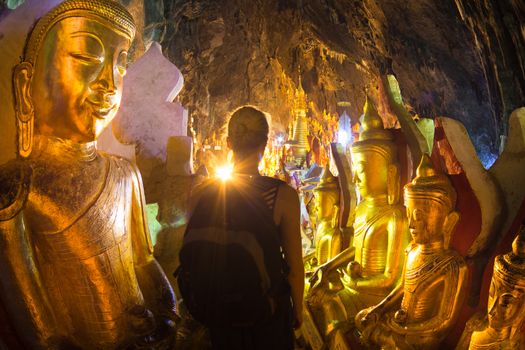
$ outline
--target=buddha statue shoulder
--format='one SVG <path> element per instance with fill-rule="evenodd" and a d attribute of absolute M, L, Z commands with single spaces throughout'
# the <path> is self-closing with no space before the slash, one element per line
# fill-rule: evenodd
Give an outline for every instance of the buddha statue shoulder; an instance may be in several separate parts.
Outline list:
<path fill-rule="evenodd" d="M 480 349 L 495 350 L 500 349 L 525 350 L 525 335 L 523 329 L 525 321 L 525 229 L 523 225 L 512 245 L 512 251 L 507 254 L 496 256 L 488 299 L 487 312 L 475 315 L 467 322 L 467 326 L 456 349 L 461 350 L 475 350 Z"/>
<path fill-rule="evenodd" d="M 431 349 L 438 348 L 440 343 L 446 336 L 448 331 L 457 319 L 466 291 L 468 273 L 465 261 L 459 254 L 448 248 L 451 235 L 459 218 L 459 214 L 455 211 L 456 194 L 448 178 L 434 169 L 428 156 L 424 154 L 417 170 L 417 174 L 413 181 L 405 186 L 405 201 L 412 241 L 407 249 L 402 283 L 378 304 L 361 311 L 356 315 L 356 324 L 362 334 L 362 339 L 370 344 L 401 349 Z"/>
<path fill-rule="evenodd" d="M 312 309 L 319 309 L 319 327 L 322 333 L 328 334 L 334 329 L 333 324 L 353 323 L 356 313 L 367 306 L 373 305 L 386 296 L 396 285 L 400 278 L 403 265 L 403 250 L 408 243 L 408 230 L 405 209 L 400 202 L 400 183 L 399 166 L 397 162 L 397 151 L 391 132 L 384 129 L 382 120 L 371 101 L 367 100 L 364 110 L 363 127 L 359 140 L 354 143 L 351 148 L 354 181 L 362 199 L 356 207 L 352 245 L 318 268 L 310 280 L 311 286 L 307 298 Z"/>
<path fill-rule="evenodd" d="M 0 243 L 0 296 L 10 322 L 25 346 L 32 349 L 83 348 L 111 349 L 129 346 L 155 348 L 165 347 L 171 342 L 175 300 L 167 278 L 155 259 L 144 213 L 145 202 L 140 174 L 130 161 L 96 151 L 96 139 L 114 117 L 120 103 L 127 53 L 134 35 L 135 28 L 132 17 L 122 5 L 110 0 L 66 0 L 38 20 L 27 41 L 22 62 L 14 68 L 13 78 L 18 134 L 18 158 L 0 168 Z"/>
<path fill-rule="evenodd" d="M 314 194 L 317 217 L 317 224 L 315 236 L 316 257 L 319 264 L 323 264 L 341 252 L 342 244 L 342 232 L 339 226 L 339 213 L 340 191 L 338 185 L 337 178 L 333 176 L 329 169 L 324 168 L 319 185 L 313 190 Z"/>

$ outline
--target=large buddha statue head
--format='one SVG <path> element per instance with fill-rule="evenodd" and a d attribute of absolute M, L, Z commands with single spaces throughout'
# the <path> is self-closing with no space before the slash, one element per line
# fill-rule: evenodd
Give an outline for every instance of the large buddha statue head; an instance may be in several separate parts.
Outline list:
<path fill-rule="evenodd" d="M 491 328 L 498 330 L 508 327 L 514 328 L 516 332 L 520 330 L 525 320 L 525 228 L 522 227 L 512 246 L 512 252 L 504 255 L 500 255 L 496 257 L 494 266 L 493 275 L 489 292 L 488 309 L 488 321 Z"/>
<path fill-rule="evenodd" d="M 376 198 L 382 196 L 388 196 L 389 205 L 397 203 L 399 199 L 400 187 L 399 172 L 397 162 L 397 153 L 391 132 L 384 129 L 382 120 L 378 114 L 376 109 L 372 102 L 367 98 L 364 108 L 364 115 L 362 123 L 362 131 L 359 136 L 359 141 L 354 142 L 351 148 L 352 158 L 352 164 L 354 176 L 354 181 L 363 199 Z"/>
<path fill-rule="evenodd" d="M 436 242 L 441 242 L 447 249 L 452 234 L 459 219 L 459 214 L 454 210 L 456 201 L 456 193 L 447 176 L 437 171 L 433 166 L 430 157 L 426 154 L 424 154 L 417 169 L 415 178 L 410 183 L 405 186 L 405 206 L 406 204 L 409 227 L 414 244 L 430 244 Z"/>
<path fill-rule="evenodd" d="M 327 167 L 323 171 L 320 181 L 317 187 L 314 189 L 315 203 L 317 211 L 318 220 L 332 219 L 334 212 L 335 208 L 339 205 L 339 189 L 337 181 L 337 177 L 336 179 Z"/>
<path fill-rule="evenodd" d="M 18 136 L 18 150 L 21 157 L 28 157 L 32 149 L 33 133 L 62 139 L 78 143 L 87 143 L 95 140 L 116 114 L 121 98 L 123 76 L 126 70 L 127 53 L 134 36 L 135 26 L 132 17 L 122 5 L 115 1 L 105 0 L 66 0 L 38 20 L 27 41 L 22 62 L 14 68 L 13 80 L 16 108 Z"/>

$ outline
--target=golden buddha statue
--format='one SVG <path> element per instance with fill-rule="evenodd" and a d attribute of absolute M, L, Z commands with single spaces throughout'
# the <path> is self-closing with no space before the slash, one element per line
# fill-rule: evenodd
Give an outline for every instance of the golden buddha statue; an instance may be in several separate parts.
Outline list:
<path fill-rule="evenodd" d="M 313 190 L 314 194 L 317 217 L 317 226 L 315 236 L 316 257 L 318 264 L 324 264 L 341 252 L 342 246 L 342 232 L 339 226 L 339 209 L 340 193 L 337 178 L 335 178 L 328 168 L 325 168 L 322 175 L 319 185 Z"/>
<path fill-rule="evenodd" d="M 512 252 L 496 257 L 493 272 L 489 295 L 487 314 L 477 314 L 468 322 L 464 333 L 458 345 L 457 350 L 467 349 L 471 350 L 484 349 L 490 350 L 509 349 L 521 350 L 525 349 L 525 336 L 523 329 L 525 318 L 525 229 L 523 226 L 512 245 Z"/>
<path fill-rule="evenodd" d="M 126 160 L 97 152 L 96 139 L 113 118 L 119 106 L 128 50 L 133 39 L 135 28 L 132 17 L 121 4 L 108 0 L 66 0 L 38 20 L 27 41 L 22 62 L 14 68 L 13 78 L 18 134 L 18 158 L 0 168 L 0 296 L 12 325 L 26 347 L 33 349 L 77 348 L 102 349 L 128 347 L 158 348 L 167 346 L 171 339 L 175 300 L 167 278 L 154 258 L 144 212 L 144 197 L 140 175 L 135 166 Z"/>
<path fill-rule="evenodd" d="M 405 201 L 412 241 L 406 251 L 406 261 L 402 283 L 383 300 L 376 305 L 361 311 L 356 317 L 356 324 L 362 333 L 362 340 L 391 349 L 431 349 L 438 348 L 440 343 L 446 336 L 447 332 L 456 320 L 465 296 L 468 273 L 465 261 L 459 254 L 448 248 L 450 239 L 460 215 L 454 211 L 456 198 L 456 194 L 447 177 L 434 170 L 428 155 L 424 154 L 417 170 L 417 174 L 413 181 L 405 186 Z"/>
<path fill-rule="evenodd" d="M 354 231 L 352 245 L 318 268 L 310 280 L 311 287 L 307 299 L 320 332 L 326 336 L 340 326 L 351 326 L 357 312 L 383 299 L 396 285 L 400 278 L 403 265 L 403 250 L 408 243 L 408 232 L 405 210 L 400 201 L 400 181 L 396 147 L 391 132 L 384 129 L 382 121 L 371 101 L 367 100 L 364 109 L 363 130 L 358 141 L 351 146 L 354 181 L 360 193 L 362 200 L 356 207 L 353 227 Z"/>

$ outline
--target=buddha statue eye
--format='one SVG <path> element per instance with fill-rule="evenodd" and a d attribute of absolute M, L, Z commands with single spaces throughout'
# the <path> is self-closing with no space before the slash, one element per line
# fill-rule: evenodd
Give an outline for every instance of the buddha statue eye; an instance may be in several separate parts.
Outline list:
<path fill-rule="evenodd" d="M 103 62 L 103 58 L 97 55 L 92 54 L 85 52 L 70 52 L 69 55 L 74 58 L 83 63 L 88 64 L 99 64 Z"/>
<path fill-rule="evenodd" d="M 502 307 L 507 307 L 512 305 L 516 303 L 517 302 L 517 298 L 516 298 L 511 294 L 509 293 L 505 293 L 501 295 L 499 299 L 499 305 Z"/>
<path fill-rule="evenodd" d="M 420 221 L 423 220 L 424 216 L 424 211 L 423 211 L 420 209 L 415 209 L 413 212 L 412 218 L 416 221 Z"/>
<path fill-rule="evenodd" d="M 67 38 L 66 39 L 66 44 L 69 49 L 69 55 L 81 63 L 88 65 L 97 65 L 104 62 L 104 46 L 99 38 L 95 35 L 91 33 L 83 31 L 79 31 L 74 33 Z"/>

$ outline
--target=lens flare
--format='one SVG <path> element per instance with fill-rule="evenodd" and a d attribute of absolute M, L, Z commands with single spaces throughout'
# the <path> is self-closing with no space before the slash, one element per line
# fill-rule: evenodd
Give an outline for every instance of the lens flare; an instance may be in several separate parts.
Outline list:
<path fill-rule="evenodd" d="M 226 165 L 219 166 L 216 170 L 216 177 L 222 180 L 222 181 L 226 181 L 230 179 L 231 179 L 233 171 L 233 165 L 231 164 L 224 164 Z"/>

